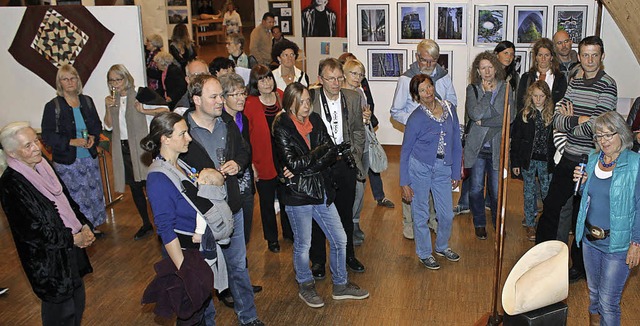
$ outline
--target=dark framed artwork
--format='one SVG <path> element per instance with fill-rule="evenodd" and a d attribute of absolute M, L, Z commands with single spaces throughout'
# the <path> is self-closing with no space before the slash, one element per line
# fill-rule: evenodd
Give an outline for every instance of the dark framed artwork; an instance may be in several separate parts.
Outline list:
<path fill-rule="evenodd" d="M 528 58 L 529 56 L 528 51 L 524 50 L 517 50 L 516 49 L 514 58 L 515 66 L 515 71 L 520 75 L 525 72 L 529 70 L 529 66 L 527 64 Z"/>
<path fill-rule="evenodd" d="M 389 18 L 389 4 L 377 4 L 375 5 L 357 5 L 358 39 L 358 45 L 389 45 L 389 30 L 388 26 Z"/>
<path fill-rule="evenodd" d="M 569 35 L 573 43 L 573 47 L 577 47 L 579 43 L 586 35 L 588 6 L 554 6 L 553 34 L 560 30 L 566 31 Z"/>
<path fill-rule="evenodd" d="M 514 11 L 514 42 L 516 46 L 529 46 L 536 41 L 541 38 L 547 37 L 547 6 L 515 6 Z"/>
<path fill-rule="evenodd" d="M 504 5 L 491 6 L 475 5 L 474 38 L 474 45 L 482 47 L 494 47 L 506 38 L 507 24 L 508 6 Z"/>
<path fill-rule="evenodd" d="M 453 63 L 453 51 L 440 51 L 440 54 L 437 60 L 437 62 L 442 68 L 446 70 L 451 78 L 453 78 L 452 75 L 452 71 L 454 66 Z M 417 52 L 416 50 L 412 50 L 411 52 L 412 56 L 410 60 L 409 64 L 416 60 L 416 56 Z"/>
<path fill-rule="evenodd" d="M 167 9 L 167 14 L 168 24 L 177 24 L 182 23 L 187 24 L 188 22 L 188 8 L 186 7 L 172 7 L 174 8 Z"/>
<path fill-rule="evenodd" d="M 398 32 L 398 43 L 418 43 L 424 39 L 429 38 L 429 2 L 399 2 L 397 5 L 398 24 L 397 28 Z"/>
<path fill-rule="evenodd" d="M 268 5 L 268 9 L 270 13 L 274 14 L 275 18 L 275 26 L 280 26 L 281 31 L 283 35 L 290 36 L 295 36 L 293 32 L 293 28 L 292 0 L 280 0 L 276 1 L 269 1 Z"/>
<path fill-rule="evenodd" d="M 367 69 L 369 81 L 396 81 L 399 76 L 406 70 L 407 65 L 407 50 L 401 49 L 390 50 L 388 49 L 367 49 L 368 57 L 368 67 Z"/>
<path fill-rule="evenodd" d="M 302 33 L 302 37 L 347 37 L 346 27 L 347 21 L 347 0 L 300 0 Z"/>
<path fill-rule="evenodd" d="M 439 43 L 466 43 L 467 27 L 467 9 L 466 4 L 455 3 L 453 4 L 435 4 L 435 13 L 436 17 L 435 22 L 435 40 Z"/>

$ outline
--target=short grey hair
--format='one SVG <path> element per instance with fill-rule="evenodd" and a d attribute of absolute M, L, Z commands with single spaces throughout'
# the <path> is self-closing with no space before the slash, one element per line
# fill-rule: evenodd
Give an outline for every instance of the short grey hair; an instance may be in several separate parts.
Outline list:
<path fill-rule="evenodd" d="M 20 121 L 18 122 L 13 122 L 8 124 L 1 129 L 0 130 L 0 143 L 2 147 L 5 152 L 11 152 L 16 150 L 19 145 L 15 137 L 17 133 L 26 128 L 31 128 L 30 123 L 25 121 Z"/>
<path fill-rule="evenodd" d="M 174 61 L 174 57 L 169 52 L 165 51 L 159 51 L 155 56 L 153 60 L 157 65 L 160 65 L 165 67 L 169 67 Z"/>
<path fill-rule="evenodd" d="M 236 73 L 231 73 L 224 75 L 219 78 L 223 91 L 222 97 L 226 98 L 228 94 L 234 91 L 239 88 L 245 89 L 245 85 L 244 80 L 241 76 Z"/>
<path fill-rule="evenodd" d="M 621 143 L 621 147 L 619 151 L 621 152 L 625 149 L 631 149 L 633 145 L 633 135 L 628 125 L 620 114 L 615 111 L 609 111 L 597 117 L 594 121 L 594 134 L 599 131 L 601 132 L 607 129 L 611 132 L 615 132 L 620 137 Z M 601 149 L 598 141 L 594 141 L 596 149 L 596 151 L 601 151 Z"/>
<path fill-rule="evenodd" d="M 160 49 L 163 47 L 164 43 L 162 36 L 161 36 L 158 34 L 152 34 L 147 37 L 148 42 L 152 45 L 158 49 Z"/>

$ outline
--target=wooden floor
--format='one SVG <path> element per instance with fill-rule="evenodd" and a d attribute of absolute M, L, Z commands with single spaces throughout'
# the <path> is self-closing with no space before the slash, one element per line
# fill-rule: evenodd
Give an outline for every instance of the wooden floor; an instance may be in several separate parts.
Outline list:
<path fill-rule="evenodd" d="M 327 304 L 321 309 L 308 308 L 298 297 L 292 264 L 292 243 L 281 240 L 282 251 L 276 254 L 269 252 L 263 238 L 257 199 L 252 238 L 248 248 L 249 267 L 252 283 L 262 285 L 265 289 L 256 295 L 255 300 L 259 317 L 268 325 L 472 325 L 490 310 L 494 255 L 492 231 L 489 240 L 482 241 L 475 238 L 470 213 L 455 217 L 450 246 L 461 255 L 461 261 L 454 263 L 439 259 L 442 267 L 437 271 L 428 270 L 418 262 L 413 241 L 402 238 L 401 208 L 389 209 L 376 206 L 367 187 L 361 224 L 366 236 L 364 244 L 356 249 L 357 257 L 366 265 L 366 272 L 361 274 L 349 273 L 349 279 L 370 291 L 371 297 L 362 301 L 335 301 L 331 299 L 331 278 L 317 282 L 318 291 Z M 155 236 L 138 241 L 131 239 L 141 223 L 128 192 L 123 201 L 116 205 L 107 223 L 99 228 L 108 234 L 88 249 L 95 272 L 85 277 L 87 304 L 83 325 L 172 325 L 172 321 L 155 318 L 151 306 L 139 305 L 143 291 L 154 275 L 152 264 L 160 259 L 160 244 Z M 0 296 L 0 325 L 38 325 L 40 320 L 40 301 L 33 293 L 21 268 L 5 218 L 0 216 L 0 251 L 4 257 L 0 263 L 0 286 L 11 288 L 7 294 Z M 519 257 L 533 245 L 525 239 L 525 230 L 520 224 L 522 218 L 521 185 L 519 181 L 510 181 L 504 268 L 504 278 Z M 568 302 L 569 308 L 569 325 L 586 325 L 588 298 L 585 280 L 570 285 Z M 636 268 L 632 275 L 623 296 L 622 325 L 640 325 L 640 312 L 637 308 L 639 282 Z M 400 203 L 398 180 L 398 147 L 387 147 L 391 164 L 388 171 L 383 173 L 386 195 L 396 203 Z M 217 325 L 233 325 L 237 323 L 233 310 L 215 301 Z"/>

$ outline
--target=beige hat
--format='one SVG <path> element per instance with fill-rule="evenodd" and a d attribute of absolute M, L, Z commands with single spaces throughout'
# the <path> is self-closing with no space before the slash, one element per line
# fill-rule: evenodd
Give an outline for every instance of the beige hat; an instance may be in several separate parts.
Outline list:
<path fill-rule="evenodd" d="M 528 312 L 563 300 L 568 297 L 568 261 L 569 255 L 567 246 L 564 242 L 553 240 L 541 243 L 533 247 L 523 255 L 512 269 L 505 282 L 502 294 L 502 303 L 504 311 L 510 315 L 515 315 Z"/>

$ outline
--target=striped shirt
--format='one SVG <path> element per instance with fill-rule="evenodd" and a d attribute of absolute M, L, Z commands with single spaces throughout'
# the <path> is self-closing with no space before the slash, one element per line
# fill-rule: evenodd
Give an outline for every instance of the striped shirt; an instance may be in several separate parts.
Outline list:
<path fill-rule="evenodd" d="M 564 150 L 568 155 L 579 156 L 589 153 L 594 147 L 592 126 L 595 118 L 608 111 L 616 110 L 617 104 L 617 87 L 614 79 L 608 75 L 601 69 L 593 79 L 576 78 L 570 82 L 564 97 L 556 106 L 553 120 L 554 128 L 559 131 L 567 133 L 567 142 Z M 565 101 L 573 102 L 574 116 L 566 116 L 559 113 L 560 105 Z M 586 123 L 578 124 L 578 118 L 581 116 L 590 116 L 590 118 Z"/>

